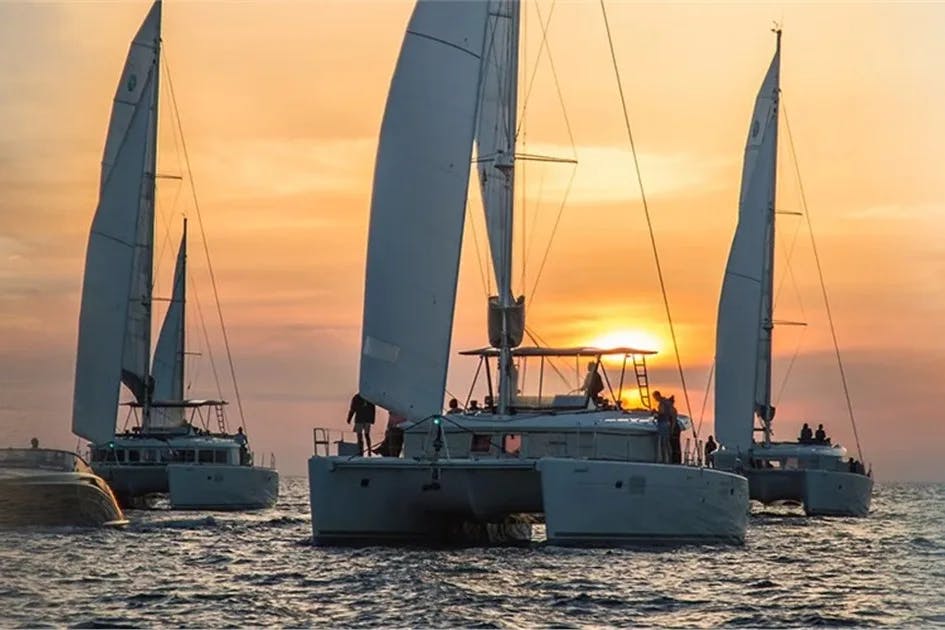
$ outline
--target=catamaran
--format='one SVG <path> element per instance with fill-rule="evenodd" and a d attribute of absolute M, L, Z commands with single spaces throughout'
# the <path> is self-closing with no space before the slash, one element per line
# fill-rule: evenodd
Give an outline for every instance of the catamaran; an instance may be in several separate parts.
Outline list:
<path fill-rule="evenodd" d="M 151 362 L 155 201 L 161 46 L 161 0 L 155 1 L 133 40 L 115 95 L 103 157 L 99 203 L 92 223 L 87 252 L 80 313 L 73 412 L 73 432 L 91 441 L 91 462 L 94 470 L 109 482 L 123 504 L 154 494 L 169 494 L 172 508 L 245 509 L 272 506 L 278 495 L 278 473 L 272 468 L 254 464 L 244 439 L 228 431 L 223 400 L 184 400 L 186 269 L 186 221 L 176 264 L 173 291 Z M 135 398 L 129 405 L 135 426 L 116 436 L 116 423 L 121 383 Z"/>
<path fill-rule="evenodd" d="M 544 519 L 549 543 L 595 545 L 744 541 L 749 490 L 743 476 L 694 465 L 661 462 L 657 428 L 649 409 L 624 409 L 622 387 L 607 375 L 602 359 L 621 361 L 620 385 L 629 361 L 645 401 L 647 397 L 646 350 L 634 348 L 564 348 L 524 347 L 525 303 L 512 295 L 512 228 L 516 151 L 520 5 L 519 0 L 442 2 L 419 0 L 410 19 L 390 88 L 378 147 L 369 230 L 360 371 L 360 396 L 402 418 L 403 457 L 398 446 L 381 458 L 329 455 L 326 430 L 316 429 L 316 453 L 309 461 L 310 498 L 315 543 L 457 542 L 469 530 L 513 538 L 530 536 L 532 522 Z M 490 347 L 464 353 L 477 357 L 488 385 L 485 406 L 442 415 L 473 141 L 498 292 L 488 300 Z M 548 377 L 555 361 L 591 361 L 590 373 L 609 383 L 607 395 L 585 386 L 580 393 L 552 391 Z M 538 361 L 537 395 L 521 391 L 516 374 L 527 370 L 528 361 Z"/>
<path fill-rule="evenodd" d="M 743 472 L 749 479 L 751 498 L 766 504 L 781 501 L 801 502 L 807 515 L 867 515 L 870 506 L 873 482 L 860 462 L 846 458 L 846 448 L 826 441 L 777 442 L 773 440 L 772 369 L 772 333 L 777 323 L 773 318 L 775 228 L 780 84 L 781 32 L 777 30 L 777 48 L 757 97 L 745 151 L 738 222 L 727 263 L 719 305 L 717 328 L 715 399 L 715 427 L 721 449 L 715 455 L 717 467 Z M 754 432 L 762 433 L 762 441 L 754 441 Z"/>

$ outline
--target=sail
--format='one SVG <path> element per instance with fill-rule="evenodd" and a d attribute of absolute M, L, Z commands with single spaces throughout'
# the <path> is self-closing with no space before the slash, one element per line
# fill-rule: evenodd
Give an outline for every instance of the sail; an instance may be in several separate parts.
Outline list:
<path fill-rule="evenodd" d="M 360 373 L 361 394 L 369 401 L 408 418 L 422 418 L 442 410 L 477 107 L 481 55 L 488 4 L 475 0 L 457 1 L 419 0 L 411 17 L 391 83 L 377 150 L 368 241 Z"/>
<path fill-rule="evenodd" d="M 155 2 L 133 41 L 115 94 L 103 159 L 99 199 L 88 242 L 80 312 L 73 411 L 73 432 L 93 441 L 107 440 L 113 436 L 120 382 L 125 382 L 140 401 L 145 394 L 148 378 L 148 348 L 150 333 L 151 242 L 153 231 L 153 210 L 161 4 Z"/>
<path fill-rule="evenodd" d="M 719 443 L 732 451 L 745 450 L 752 444 L 755 409 L 766 409 L 770 404 L 771 337 L 771 314 L 778 121 L 780 37 L 779 45 L 757 96 L 744 157 L 738 221 L 725 272 L 718 311 L 716 349 L 715 428 Z"/>
<path fill-rule="evenodd" d="M 154 380 L 154 401 L 182 401 L 184 396 L 185 341 L 186 271 L 186 222 L 177 258 L 174 275 L 172 296 L 159 335 L 154 354 L 152 373 Z M 179 407 L 158 407 L 152 409 L 147 429 L 177 427 L 183 425 L 183 409 Z"/>
<path fill-rule="evenodd" d="M 477 164 L 490 248 L 499 296 L 511 302 L 511 273 L 514 179 L 514 158 L 516 141 L 518 72 L 519 0 L 489 0 L 489 14 L 484 43 L 479 118 L 476 137 Z"/>

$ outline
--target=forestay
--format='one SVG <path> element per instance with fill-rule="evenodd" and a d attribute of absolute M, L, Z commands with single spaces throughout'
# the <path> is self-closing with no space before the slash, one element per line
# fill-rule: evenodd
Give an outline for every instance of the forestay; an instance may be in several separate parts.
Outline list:
<path fill-rule="evenodd" d="M 725 272 L 718 313 L 716 348 L 715 423 L 718 442 L 732 451 L 746 450 L 752 443 L 755 410 L 770 406 L 771 313 L 778 120 L 780 37 L 778 47 L 757 97 L 745 151 L 738 221 Z"/>
<path fill-rule="evenodd" d="M 87 250 L 80 314 L 73 412 L 73 432 L 92 441 L 108 440 L 113 436 L 120 384 L 125 381 L 140 401 L 144 397 L 148 378 L 148 347 L 150 336 L 150 290 L 152 257 L 155 156 L 161 10 L 161 2 L 155 2 L 133 41 L 115 94 L 103 159 L 99 202 L 92 224 Z"/>
<path fill-rule="evenodd" d="M 360 380 L 362 396 L 393 412 L 415 419 L 442 411 L 476 113 L 481 54 L 488 7 L 487 2 L 420 0 L 412 13 L 390 88 L 377 151 L 368 244 Z"/>

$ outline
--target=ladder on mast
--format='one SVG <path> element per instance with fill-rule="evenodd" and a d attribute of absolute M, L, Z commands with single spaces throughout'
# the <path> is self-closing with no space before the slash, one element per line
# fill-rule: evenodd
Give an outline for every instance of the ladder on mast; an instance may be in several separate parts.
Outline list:
<path fill-rule="evenodd" d="M 651 405 L 650 395 L 648 383 L 648 375 L 646 365 L 645 355 L 632 354 L 634 372 L 636 379 L 641 402 L 645 408 L 650 409 Z"/>

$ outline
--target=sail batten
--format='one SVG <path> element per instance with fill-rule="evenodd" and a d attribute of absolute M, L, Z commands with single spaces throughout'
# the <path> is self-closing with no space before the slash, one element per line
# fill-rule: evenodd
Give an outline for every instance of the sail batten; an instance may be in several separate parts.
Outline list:
<path fill-rule="evenodd" d="M 92 441 L 104 441 L 113 437 L 120 385 L 123 381 L 140 401 L 147 396 L 149 381 L 151 250 L 153 234 L 154 175 L 155 171 L 161 8 L 160 1 L 154 3 L 133 40 L 116 90 L 103 155 L 100 194 L 88 241 L 80 311 L 73 410 L 73 432 Z"/>
<path fill-rule="evenodd" d="M 419 0 L 411 17 L 391 83 L 377 150 L 368 242 L 359 387 L 364 398 L 407 418 L 422 418 L 441 411 L 443 403 L 475 123 L 482 50 L 488 3 L 471 0 L 448 2 Z"/>
<path fill-rule="evenodd" d="M 770 416 L 771 351 L 773 255 L 777 153 L 780 43 L 757 96 L 745 150 L 739 206 L 738 223 L 729 254 L 719 304 L 716 345 L 715 425 L 718 442 L 730 450 L 745 451 L 752 445 L 755 412 Z"/>

